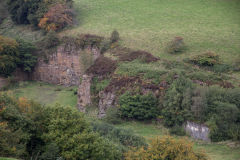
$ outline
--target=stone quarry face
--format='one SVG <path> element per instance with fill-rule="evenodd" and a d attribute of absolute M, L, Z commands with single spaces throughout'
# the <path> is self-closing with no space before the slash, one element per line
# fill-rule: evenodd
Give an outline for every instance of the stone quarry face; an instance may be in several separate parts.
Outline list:
<path fill-rule="evenodd" d="M 199 124 L 192 122 L 187 121 L 186 125 L 185 126 L 185 130 L 189 135 L 195 139 L 206 141 L 210 141 L 209 136 L 210 130 L 207 126 L 200 124 Z"/>
<path fill-rule="evenodd" d="M 81 84 L 79 85 L 78 92 L 78 101 L 77 106 L 78 104 L 78 108 L 81 112 L 85 112 L 86 107 L 91 104 L 91 88 L 92 76 L 90 75 L 83 75 L 82 78 Z"/>
<path fill-rule="evenodd" d="M 51 53 L 47 58 L 49 62 L 45 62 L 43 58 L 39 59 L 37 64 L 32 75 L 31 74 L 31 79 L 34 80 L 41 81 L 49 83 L 62 85 L 69 86 L 78 86 L 80 83 L 80 78 L 83 74 L 85 69 L 91 65 L 91 63 L 90 62 L 85 64 L 82 63 L 87 61 L 82 58 L 86 54 L 89 60 L 88 61 L 94 61 L 100 54 L 99 50 L 94 48 L 92 49 L 88 49 L 88 52 L 78 49 L 73 48 L 71 49 L 66 50 L 63 46 L 60 46 L 55 53 Z"/>

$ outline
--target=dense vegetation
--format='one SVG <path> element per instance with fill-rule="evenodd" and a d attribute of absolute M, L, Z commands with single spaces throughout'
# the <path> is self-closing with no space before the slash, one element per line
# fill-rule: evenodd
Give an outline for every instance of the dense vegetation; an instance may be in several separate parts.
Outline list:
<path fill-rule="evenodd" d="M 147 160 L 151 159 L 164 160 L 169 160 L 167 159 L 174 160 L 183 160 L 181 159 L 188 160 L 206 160 L 208 159 L 205 154 L 201 153 L 195 153 L 193 150 L 193 145 L 189 141 L 185 139 L 177 140 L 171 137 L 165 137 L 161 138 L 157 138 L 153 140 L 152 141 L 149 147 L 145 148 L 140 148 L 139 150 L 133 151 L 129 151 L 126 155 L 126 160 Z"/>
<path fill-rule="evenodd" d="M 121 159 L 121 153 L 117 150 L 115 145 L 102 138 L 91 130 L 90 126 L 86 121 L 82 113 L 78 112 L 71 108 L 58 106 L 54 107 L 44 107 L 40 105 L 22 98 L 15 99 L 1 93 L 0 98 L 0 125 L 1 129 L 0 132 L 1 138 L 0 149 L 0 156 L 10 156 L 28 159 L 32 158 L 47 159 L 56 159 L 58 156 L 66 159 Z"/>
<path fill-rule="evenodd" d="M 17 67 L 21 68 L 22 70 L 27 72 L 31 72 L 37 61 L 36 50 L 35 46 L 29 42 L 27 42 L 21 39 L 14 40 L 14 39 L 9 38 L 1 36 L 0 37 L 0 65 L 1 69 L 0 71 L 0 75 L 4 76 L 8 76 L 13 72 L 14 72 Z"/>
<path fill-rule="evenodd" d="M 72 5 L 72 0 L 53 0 L 49 1 L 41 0 L 27 0 L 29 1 L 21 0 L 8 0 L 7 3 L 9 12 L 13 21 L 18 24 L 32 24 L 37 27 L 38 26 L 41 28 L 45 29 L 47 31 L 53 30 L 55 31 L 63 28 L 67 25 L 71 25 L 73 22 L 72 16 L 73 18 L 72 10 L 70 9 Z"/>

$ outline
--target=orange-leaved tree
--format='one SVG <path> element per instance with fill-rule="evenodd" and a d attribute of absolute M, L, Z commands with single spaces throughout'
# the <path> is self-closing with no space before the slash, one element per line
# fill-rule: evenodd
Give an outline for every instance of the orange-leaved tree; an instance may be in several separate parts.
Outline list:
<path fill-rule="evenodd" d="M 68 25 L 72 25 L 73 23 L 73 13 L 72 9 L 67 6 L 68 5 L 60 4 L 60 3 L 55 5 L 51 7 L 50 7 L 48 11 L 40 21 L 38 25 L 41 28 L 46 30 L 47 31 L 57 31 L 61 29 L 62 29 Z"/>
<path fill-rule="evenodd" d="M 139 149 L 135 150 L 131 150 L 125 154 L 125 159 L 128 160 L 206 160 L 208 159 L 206 155 L 204 153 L 200 152 L 198 153 L 193 150 L 193 144 L 189 141 L 186 139 L 176 139 L 172 137 L 168 136 L 164 136 L 166 137 L 153 139 L 150 145 L 146 148 L 143 147 Z"/>

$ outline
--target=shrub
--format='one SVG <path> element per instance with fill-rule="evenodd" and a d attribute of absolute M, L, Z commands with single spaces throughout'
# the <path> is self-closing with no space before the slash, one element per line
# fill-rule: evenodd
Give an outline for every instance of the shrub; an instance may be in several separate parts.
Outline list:
<path fill-rule="evenodd" d="M 136 135 L 134 133 L 132 130 L 128 130 L 114 127 L 115 126 L 106 123 L 102 123 L 102 122 L 100 123 L 92 123 L 93 129 L 94 131 L 99 133 L 102 136 L 114 142 L 124 146 L 124 147 L 128 148 L 132 147 L 136 147 L 138 148 L 143 146 L 147 146 L 147 145 L 144 138 Z"/>
<path fill-rule="evenodd" d="M 61 29 L 62 29 L 68 25 L 72 25 L 73 23 L 73 12 L 67 5 L 61 4 L 55 4 L 54 6 L 50 7 L 48 11 L 40 21 L 38 25 L 40 28 L 44 29 L 49 32 L 50 31 L 57 31 Z"/>
<path fill-rule="evenodd" d="M 167 46 L 167 52 L 173 54 L 175 54 L 183 52 L 186 48 L 184 41 L 185 40 L 181 37 L 175 37 Z"/>
<path fill-rule="evenodd" d="M 235 106 L 237 105 L 229 104 L 230 103 L 215 102 L 215 106 L 217 111 L 216 113 L 218 114 L 212 116 L 209 122 L 208 123 L 211 129 L 210 133 L 210 137 L 212 141 L 221 141 L 231 139 L 235 139 L 240 137 L 238 136 L 239 137 L 235 136 L 238 135 L 235 133 L 239 133 L 239 128 L 235 127 L 239 125 L 239 123 L 237 124 L 236 122 L 239 116 L 238 115 L 240 114 L 240 110 Z M 237 130 L 232 130 L 235 129 Z M 211 122 L 212 120 L 212 124 Z"/>
<path fill-rule="evenodd" d="M 83 34 L 79 35 L 76 39 L 75 44 L 80 48 L 84 49 L 88 47 L 95 47 L 100 48 L 102 42 L 104 38 L 96 35 L 86 34 Z"/>
<path fill-rule="evenodd" d="M 219 60 L 219 56 L 216 54 L 212 52 L 207 52 L 207 53 L 200 55 L 198 55 L 190 59 L 191 62 L 197 65 L 202 66 L 213 66 L 220 63 Z"/>
<path fill-rule="evenodd" d="M 158 101 L 152 94 L 144 95 L 134 94 L 136 95 L 131 94 L 128 92 L 126 92 L 126 93 L 121 96 L 120 96 L 119 100 L 120 108 L 120 113 L 121 117 L 126 118 L 130 118 L 140 120 L 147 120 L 152 119 L 157 117 L 159 113 L 158 102 Z"/>
<path fill-rule="evenodd" d="M 16 40 L 9 38 L 1 36 L 0 37 L 0 71 L 0 75 L 7 76 L 9 76 L 16 68 L 19 61 L 19 53 L 18 49 L 19 45 L 16 41 Z"/>
<path fill-rule="evenodd" d="M 101 54 L 105 53 L 109 48 L 110 50 L 111 45 L 111 41 L 107 40 L 109 39 L 105 39 L 101 42 L 100 46 L 100 50 Z"/>
<path fill-rule="evenodd" d="M 176 126 L 173 127 L 169 130 L 171 134 L 177 135 L 180 136 L 185 136 L 186 134 L 186 133 L 183 127 L 181 126 L 176 125 Z"/>
<path fill-rule="evenodd" d="M 4 0 L 0 2 L 0 25 L 3 21 L 8 15 L 6 7 L 5 0 Z"/>
<path fill-rule="evenodd" d="M 119 35 L 118 31 L 114 30 L 111 34 L 111 38 L 110 39 L 111 43 L 113 43 L 118 42 L 120 38 Z"/>
<path fill-rule="evenodd" d="M 190 80 L 183 77 L 183 75 L 180 75 L 179 79 L 174 80 L 167 92 L 164 98 L 164 106 L 162 110 L 162 115 L 164 118 L 164 125 L 170 127 L 174 127 L 172 126 L 177 125 L 181 126 L 186 120 L 191 118 L 192 116 L 190 110 L 192 102 L 191 100 L 192 94 L 192 90 L 193 86 L 191 81 Z"/>
<path fill-rule="evenodd" d="M 54 48 L 55 47 L 60 44 L 60 41 L 56 33 L 57 32 L 51 31 L 39 42 L 39 47 L 46 49 Z"/>
<path fill-rule="evenodd" d="M 116 107 L 112 107 L 108 109 L 107 108 L 106 115 L 103 119 L 105 121 L 112 124 L 119 124 L 123 121 L 120 119 L 119 109 Z"/>
<path fill-rule="evenodd" d="M 207 160 L 208 158 L 206 154 L 202 153 L 196 153 L 193 148 L 193 144 L 186 139 L 181 139 L 177 140 L 171 137 L 162 137 L 164 138 L 159 138 L 153 139 L 150 145 L 146 148 L 141 148 L 136 150 L 130 151 L 129 152 L 125 154 L 125 159 L 128 160 L 150 160 L 152 159 L 163 160 Z"/>
<path fill-rule="evenodd" d="M 37 63 L 36 48 L 32 43 L 28 42 L 25 41 L 21 39 L 17 39 L 17 41 L 19 45 L 18 49 L 19 51 L 19 56 L 20 62 L 19 60 L 18 67 L 20 67 L 23 71 L 27 72 L 31 72 L 33 69 L 36 63 Z"/>
<path fill-rule="evenodd" d="M 231 65 L 225 64 L 217 64 L 213 66 L 212 70 L 217 73 L 225 73 L 230 71 L 234 69 L 233 68 Z"/>

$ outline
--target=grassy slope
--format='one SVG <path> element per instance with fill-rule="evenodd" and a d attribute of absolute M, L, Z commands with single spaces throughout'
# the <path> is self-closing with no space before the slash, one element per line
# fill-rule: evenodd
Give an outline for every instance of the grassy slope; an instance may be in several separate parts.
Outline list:
<path fill-rule="evenodd" d="M 52 85 L 40 82 L 23 82 L 18 85 L 20 86 L 16 88 L 9 91 L 9 92 L 18 97 L 25 97 L 29 99 L 34 99 L 32 100 L 42 103 L 40 104 L 50 105 L 54 105 L 57 103 L 61 105 L 75 107 L 77 103 L 77 95 L 74 95 L 74 90 L 76 90 L 76 87 L 67 87 Z"/>
<path fill-rule="evenodd" d="M 105 36 L 108 36 L 112 30 L 117 29 L 120 33 L 123 45 L 133 48 L 149 51 L 160 57 L 171 59 L 181 59 L 191 55 L 198 54 L 210 50 L 220 54 L 223 60 L 227 62 L 230 62 L 240 55 L 240 21 L 239 17 L 240 13 L 240 0 L 153 0 L 123 0 L 119 1 L 115 0 L 74 0 L 79 24 L 71 29 L 64 32 L 62 34 L 67 34 L 76 35 L 76 33 L 92 33 Z M 183 36 L 188 46 L 188 51 L 184 54 L 176 56 L 165 54 L 164 49 L 167 42 L 175 36 Z"/>

